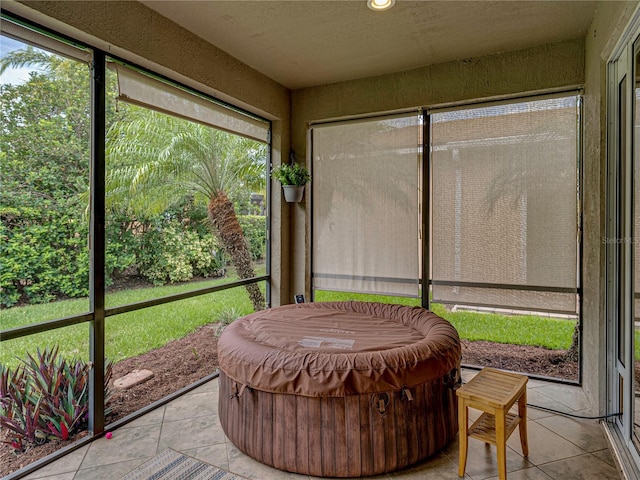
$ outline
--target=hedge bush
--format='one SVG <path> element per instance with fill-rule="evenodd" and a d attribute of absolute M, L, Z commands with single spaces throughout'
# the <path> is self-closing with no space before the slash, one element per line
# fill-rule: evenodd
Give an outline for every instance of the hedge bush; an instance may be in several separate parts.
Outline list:
<path fill-rule="evenodd" d="M 0 243 L 2 247 L 0 259 L 0 306 L 10 307 L 19 303 L 43 303 L 62 298 L 74 298 L 88 295 L 89 281 L 89 252 L 87 247 L 88 225 L 82 214 L 83 210 L 80 204 L 69 201 L 63 208 L 45 203 L 38 208 L 21 206 L 0 208 Z M 183 206 L 179 211 L 166 212 L 151 219 L 133 220 L 124 214 L 108 214 L 106 226 L 105 279 L 107 285 L 112 284 L 115 278 L 124 275 L 140 275 L 157 285 L 187 281 L 194 277 L 210 277 L 219 275 L 224 271 L 227 261 L 221 246 L 206 227 L 202 213 Z M 264 259 L 266 254 L 266 239 L 265 216 L 244 215 L 238 217 L 254 260 Z"/>
<path fill-rule="evenodd" d="M 12 208 L 8 207 L 0 208 L 0 242 L 2 249 L 0 268 L 0 304 L 5 307 L 9 307 L 21 301 L 32 303 L 44 303 L 59 297 L 79 297 L 88 295 L 89 277 L 89 253 L 87 247 L 87 225 L 70 214 L 68 209 L 49 209 L 46 204 L 40 208 L 24 207 Z"/>
<path fill-rule="evenodd" d="M 249 246 L 253 261 L 264 259 L 266 256 L 266 217 L 254 215 L 240 215 L 238 218 L 239 222 Z"/>

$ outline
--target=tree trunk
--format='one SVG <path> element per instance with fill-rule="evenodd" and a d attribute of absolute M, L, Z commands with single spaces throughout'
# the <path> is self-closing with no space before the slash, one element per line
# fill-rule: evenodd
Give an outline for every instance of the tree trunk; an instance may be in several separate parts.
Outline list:
<path fill-rule="evenodd" d="M 240 278 L 243 279 L 255 277 L 250 251 L 239 223 L 232 203 L 228 198 L 225 193 L 221 193 L 210 199 L 208 207 L 208 217 L 213 228 L 220 239 L 225 249 L 230 256 Z M 245 287 L 256 312 L 265 308 L 265 299 L 257 283 L 245 285 Z"/>
<path fill-rule="evenodd" d="M 572 342 L 570 347 L 567 351 L 565 358 L 569 361 L 579 361 L 579 328 L 578 323 L 576 323 L 573 334 L 572 338 Z"/>

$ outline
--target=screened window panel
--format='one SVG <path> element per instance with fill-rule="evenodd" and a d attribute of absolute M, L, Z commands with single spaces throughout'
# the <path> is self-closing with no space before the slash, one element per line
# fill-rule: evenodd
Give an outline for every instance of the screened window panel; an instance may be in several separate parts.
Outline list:
<path fill-rule="evenodd" d="M 433 301 L 451 304 L 487 305 L 507 308 L 577 313 L 577 142 L 578 102 L 575 96 L 438 112 L 431 115 L 432 189 L 432 266 Z"/>
<path fill-rule="evenodd" d="M 419 189 L 420 118 L 416 114 L 314 126 L 312 130 L 313 160 L 312 244 L 313 280 L 314 289 L 412 296 L 419 296 Z"/>

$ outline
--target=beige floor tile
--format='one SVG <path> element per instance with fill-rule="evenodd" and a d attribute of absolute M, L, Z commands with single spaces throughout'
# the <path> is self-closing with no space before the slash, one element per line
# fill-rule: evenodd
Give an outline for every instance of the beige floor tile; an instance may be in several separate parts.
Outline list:
<path fill-rule="evenodd" d="M 555 416 L 556 414 L 547 411 L 542 409 L 536 408 L 532 406 L 531 407 L 532 403 L 528 398 L 527 415 L 528 419 L 533 420 L 537 420 L 542 418 L 546 418 Z M 558 405 L 559 407 L 564 409 L 560 411 L 565 411 L 564 406 Z"/>
<path fill-rule="evenodd" d="M 151 425 L 132 428 L 128 428 L 118 429 L 113 432 L 113 437 L 109 440 L 103 437 L 92 442 L 86 455 L 80 467 L 82 469 L 87 469 L 105 465 L 114 464 L 137 459 L 147 459 L 153 457 L 158 452 L 157 447 L 161 429 L 161 425 Z"/>
<path fill-rule="evenodd" d="M 527 384 L 529 389 L 537 388 L 539 387 L 548 385 L 550 382 L 538 379 L 529 378 L 528 382 Z"/>
<path fill-rule="evenodd" d="M 164 418 L 164 414 L 166 406 L 161 406 L 146 414 L 124 425 L 120 429 L 144 426 L 161 424 Z"/>
<path fill-rule="evenodd" d="M 229 471 L 245 477 L 251 480 L 308 480 L 310 476 L 281 471 L 263 464 L 244 454 L 230 443 L 228 450 L 229 454 Z"/>
<path fill-rule="evenodd" d="M 591 409 L 593 407 L 580 387 L 561 384 L 550 383 L 533 390 L 555 401 L 564 405 L 572 411 L 579 411 Z"/>
<path fill-rule="evenodd" d="M 458 466 L 457 461 L 455 462 L 448 456 L 443 453 L 436 453 L 436 454 L 420 463 L 411 467 L 394 472 L 389 473 L 389 477 L 394 480 L 455 480 L 459 478 L 457 474 L 458 470 Z"/>
<path fill-rule="evenodd" d="M 538 406 L 561 412 L 573 413 L 573 409 L 549 396 L 538 389 L 529 389 L 527 392 L 527 403 L 534 406 Z M 537 416 L 541 418 L 549 415 L 555 413 L 551 412 L 546 412 L 543 410 L 538 410 L 534 407 L 529 406 L 528 410 L 531 410 L 530 418 Z"/>
<path fill-rule="evenodd" d="M 215 393 L 216 400 L 218 396 L 218 389 L 219 385 L 217 380 L 212 380 L 198 387 L 184 395 L 189 395 L 195 393 L 202 393 L 206 392 Z"/>
<path fill-rule="evenodd" d="M 300 475 L 299 478 L 307 479 L 312 480 L 345 480 L 345 477 L 322 477 L 308 476 L 310 477 Z M 359 478 L 369 480 L 391 480 L 389 474 L 382 474 L 380 475 L 364 477 L 357 477 Z M 287 477 L 277 477 L 280 478 L 289 478 Z"/>
<path fill-rule="evenodd" d="M 456 436 L 449 444 L 442 449 L 440 453 L 442 453 L 455 462 L 458 462 L 459 448 L 458 436 Z"/>
<path fill-rule="evenodd" d="M 224 443 L 191 449 L 184 450 L 182 453 L 208 463 L 225 470 L 229 469 L 227 446 L 226 442 Z"/>
<path fill-rule="evenodd" d="M 171 422 L 184 419 L 197 417 L 218 415 L 217 400 L 217 396 L 210 392 L 202 392 L 184 395 L 166 405 L 164 417 L 164 422 Z"/>
<path fill-rule="evenodd" d="M 537 467 L 533 467 L 508 473 L 508 480 L 554 480 Z M 499 480 L 499 476 L 496 476 L 486 480 Z"/>
<path fill-rule="evenodd" d="M 574 444 L 534 421 L 529 421 L 527 425 L 529 452 L 528 460 L 535 465 L 539 465 L 574 456 L 580 455 L 586 452 Z M 507 445 L 515 450 L 518 454 L 522 455 L 522 451 L 518 432 L 514 432 L 508 440 Z"/>
<path fill-rule="evenodd" d="M 180 451 L 212 445 L 221 444 L 225 442 L 225 436 L 223 432 L 217 415 L 208 415 L 176 421 L 165 421 L 162 426 L 162 430 L 158 444 L 158 452 L 171 448 L 175 450 Z"/>
<path fill-rule="evenodd" d="M 495 446 L 487 444 L 477 439 L 470 438 L 469 442 L 466 469 L 465 472 L 467 476 L 476 479 L 483 479 L 498 475 L 497 454 Z M 514 450 L 507 448 L 507 473 L 532 467 L 533 465 Z"/>
<path fill-rule="evenodd" d="M 62 458 L 55 461 L 41 468 L 35 472 L 23 478 L 26 480 L 31 480 L 43 478 L 49 478 L 55 476 L 64 474 L 69 472 L 74 473 L 80 466 L 88 450 L 90 445 L 86 445 L 69 453 Z"/>
<path fill-rule="evenodd" d="M 30 476 L 24 477 L 23 478 L 31 480 L 31 479 L 46 480 L 74 480 L 75 474 L 76 476 L 76 472 L 75 470 L 72 472 L 56 474 L 48 476 L 40 476 L 34 477 Z"/>
<path fill-rule="evenodd" d="M 537 423 L 545 427 L 554 432 L 578 446 L 587 452 L 593 452 L 606 449 L 608 445 L 601 425 L 596 420 L 582 420 L 561 416 L 556 416 L 551 418 L 537 419 Z"/>
<path fill-rule="evenodd" d="M 461 377 L 464 384 L 465 383 L 471 380 L 479 371 L 480 370 L 466 369 L 462 369 L 461 373 Z"/>
<path fill-rule="evenodd" d="M 565 459 L 538 466 L 539 468 L 554 479 L 571 480 L 620 480 L 620 475 L 616 468 L 609 464 L 601 460 L 591 453 Z"/>
<path fill-rule="evenodd" d="M 150 458 L 144 458 L 108 465 L 99 466 L 87 469 L 79 470 L 73 480 L 116 480 L 130 472 L 132 470 L 146 462 Z"/>
<path fill-rule="evenodd" d="M 615 461 L 613 457 L 609 448 L 607 448 L 596 452 L 592 452 L 592 454 L 601 460 L 615 467 L 616 465 Z"/>

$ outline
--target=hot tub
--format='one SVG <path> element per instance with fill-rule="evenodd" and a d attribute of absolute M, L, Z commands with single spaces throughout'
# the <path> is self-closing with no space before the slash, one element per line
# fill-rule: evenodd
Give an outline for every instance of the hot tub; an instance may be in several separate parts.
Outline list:
<path fill-rule="evenodd" d="M 258 312 L 236 320 L 224 330 L 218 341 L 220 371 L 219 417 L 226 435 L 242 451 L 256 460 L 279 469 L 309 475 L 331 477 L 357 477 L 390 472 L 423 460 L 448 444 L 457 434 L 457 406 L 454 385 L 458 382 L 461 351 L 458 334 L 452 325 L 428 310 L 416 307 L 360 302 L 326 302 L 283 306 Z"/>

